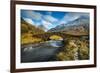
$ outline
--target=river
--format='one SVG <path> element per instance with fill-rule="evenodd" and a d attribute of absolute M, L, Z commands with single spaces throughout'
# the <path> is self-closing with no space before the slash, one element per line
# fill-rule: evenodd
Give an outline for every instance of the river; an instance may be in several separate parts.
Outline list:
<path fill-rule="evenodd" d="M 64 43 L 62 43 L 64 42 L 60 40 L 58 41 L 57 41 L 52 40 L 48 41 L 36 44 L 28 44 L 21 48 L 21 62 L 42 62 L 53 61 L 57 61 L 56 54 L 60 52 L 62 50 L 63 50 Z"/>

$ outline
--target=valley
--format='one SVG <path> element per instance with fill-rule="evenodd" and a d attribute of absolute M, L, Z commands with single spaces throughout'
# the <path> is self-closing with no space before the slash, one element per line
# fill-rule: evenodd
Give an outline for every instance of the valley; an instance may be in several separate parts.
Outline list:
<path fill-rule="evenodd" d="M 84 23 L 85 20 L 83 18 L 81 21 L 80 19 L 81 23 L 79 23 L 79 19 L 76 23 L 76 20 L 73 22 L 68 23 L 69 25 L 64 24 L 59 25 L 54 28 L 52 28 L 47 31 L 45 31 L 43 26 L 39 27 L 33 25 L 27 22 L 23 19 L 21 17 L 21 60 L 22 58 L 21 62 L 39 62 L 56 61 L 61 61 L 78 60 L 85 60 L 89 59 L 89 29 L 87 28 L 90 28 L 86 25 L 90 24 L 86 22 Z M 77 23 L 79 25 L 74 24 Z"/>

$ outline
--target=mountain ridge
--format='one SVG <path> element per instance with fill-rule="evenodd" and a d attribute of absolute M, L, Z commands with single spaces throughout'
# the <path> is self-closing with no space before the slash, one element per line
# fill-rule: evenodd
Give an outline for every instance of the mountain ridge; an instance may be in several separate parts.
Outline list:
<path fill-rule="evenodd" d="M 88 36 L 89 32 L 89 18 L 85 17 L 81 16 L 83 17 L 78 17 L 80 18 L 73 20 L 75 21 L 71 21 L 66 24 L 62 24 L 57 26 L 56 27 L 49 30 L 47 31 L 50 32 L 64 32 L 65 33 L 76 34 L 74 33 L 79 34 L 87 34 Z"/>

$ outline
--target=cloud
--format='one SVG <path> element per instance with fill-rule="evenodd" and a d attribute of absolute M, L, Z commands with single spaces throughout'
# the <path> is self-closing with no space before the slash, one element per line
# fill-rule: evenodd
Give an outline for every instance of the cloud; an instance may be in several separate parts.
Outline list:
<path fill-rule="evenodd" d="M 59 20 L 50 15 L 44 15 L 43 19 L 44 17 L 44 21 L 45 20 L 51 23 L 56 22 Z"/>
<path fill-rule="evenodd" d="M 30 18 L 36 20 L 41 20 L 42 16 L 42 14 L 41 14 L 38 12 L 37 12 L 30 10 L 26 10 L 22 11 L 22 14 L 24 14 L 24 17 Z"/>
<path fill-rule="evenodd" d="M 89 13 L 77 13 L 74 15 L 80 16 L 84 16 L 89 18 Z"/>
<path fill-rule="evenodd" d="M 42 21 L 42 25 L 45 26 L 46 29 L 48 30 L 55 27 L 56 26 L 58 25 L 56 23 L 60 22 L 57 20 L 59 19 L 57 19 L 50 15 L 44 15 Z"/>
<path fill-rule="evenodd" d="M 42 25 L 47 29 L 53 28 L 51 27 L 54 25 L 51 25 L 53 24 L 47 21 L 43 20 L 42 21 Z"/>
<path fill-rule="evenodd" d="M 73 20 L 80 18 L 78 17 L 83 16 L 89 18 L 89 13 L 82 13 L 76 12 L 78 13 L 72 12 L 70 13 L 66 13 L 62 20 L 61 19 L 60 24 L 64 24 L 69 22 L 70 21 L 75 21 Z"/>
<path fill-rule="evenodd" d="M 24 20 L 30 24 L 33 24 L 34 26 L 34 21 L 33 23 L 32 19 L 28 18 L 24 18 Z"/>
<path fill-rule="evenodd" d="M 33 11 L 32 13 L 32 17 L 37 20 L 40 20 L 42 18 L 42 14 L 38 13 L 40 12 L 35 12 Z"/>
<path fill-rule="evenodd" d="M 58 23 L 60 24 L 65 24 L 66 22 L 67 21 L 63 20 Z"/>

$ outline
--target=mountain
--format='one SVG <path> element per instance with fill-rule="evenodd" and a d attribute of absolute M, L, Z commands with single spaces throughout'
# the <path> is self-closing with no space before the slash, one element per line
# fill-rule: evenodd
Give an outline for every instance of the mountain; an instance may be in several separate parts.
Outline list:
<path fill-rule="evenodd" d="M 82 25 L 86 24 L 89 24 L 89 18 L 85 16 L 80 16 L 80 17 L 74 20 L 67 23 L 67 26 L 77 25 L 84 24 Z"/>
<path fill-rule="evenodd" d="M 51 29 L 47 32 L 61 32 L 72 33 L 70 34 L 74 33 L 83 34 L 83 33 L 88 34 L 89 32 L 89 18 L 84 16 L 80 16 L 80 17 L 74 20 L 69 22 L 66 24 L 61 24 L 59 25 L 54 28 Z"/>
<path fill-rule="evenodd" d="M 44 30 L 41 29 L 29 23 L 22 18 L 21 19 L 21 31 L 22 35 L 24 33 L 30 33 L 35 34 L 40 33 L 44 33 Z"/>

